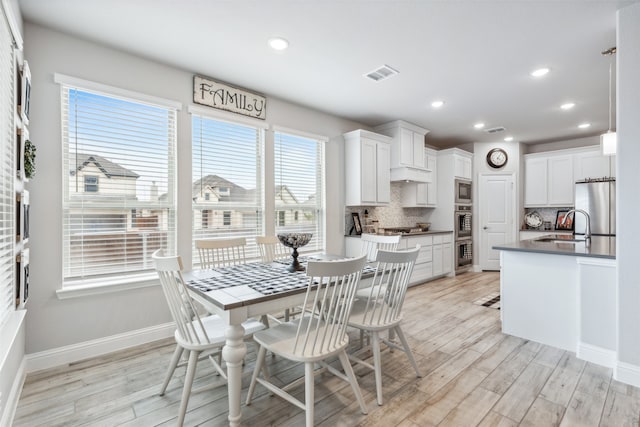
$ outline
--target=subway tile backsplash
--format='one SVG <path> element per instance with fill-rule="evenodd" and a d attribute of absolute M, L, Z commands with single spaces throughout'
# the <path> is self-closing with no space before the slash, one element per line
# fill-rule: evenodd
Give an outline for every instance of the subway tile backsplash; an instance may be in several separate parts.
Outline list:
<path fill-rule="evenodd" d="M 433 208 L 403 208 L 401 205 L 401 197 L 402 183 L 398 182 L 392 182 L 391 186 L 390 205 L 381 207 L 345 207 L 345 235 L 348 235 L 353 223 L 351 213 L 358 212 L 363 228 L 365 225 L 365 219 L 364 214 L 365 208 L 368 212 L 368 219 L 372 221 L 377 219 L 379 228 L 390 227 L 411 227 L 420 222 L 429 222 L 430 215 Z"/>

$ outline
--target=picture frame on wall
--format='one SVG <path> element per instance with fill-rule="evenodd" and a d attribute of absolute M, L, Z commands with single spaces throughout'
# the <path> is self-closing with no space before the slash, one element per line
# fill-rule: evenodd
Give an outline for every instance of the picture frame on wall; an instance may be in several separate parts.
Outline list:
<path fill-rule="evenodd" d="M 21 94 L 20 103 L 20 114 L 24 124 L 28 124 L 29 120 L 30 106 L 31 78 L 30 69 L 28 63 L 25 59 L 22 67 Z"/>
<path fill-rule="evenodd" d="M 574 225 L 573 216 L 570 216 L 565 224 L 563 224 L 564 219 L 569 210 L 559 210 L 556 215 L 555 230 L 571 231 L 574 230 Z"/>
<path fill-rule="evenodd" d="M 359 213 L 355 212 L 352 213 L 353 227 L 351 228 L 350 235 L 354 230 L 356 235 L 361 235 L 362 233 L 362 226 L 360 220 Z"/>

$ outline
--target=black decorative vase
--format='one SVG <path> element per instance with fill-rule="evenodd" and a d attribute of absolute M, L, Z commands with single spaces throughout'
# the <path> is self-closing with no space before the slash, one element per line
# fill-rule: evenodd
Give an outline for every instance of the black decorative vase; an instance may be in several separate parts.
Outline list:
<path fill-rule="evenodd" d="M 298 260 L 298 253 L 297 249 L 306 245 L 310 241 L 312 237 L 312 233 L 285 233 L 281 234 L 277 234 L 280 241 L 284 246 L 289 247 L 293 249 L 292 256 L 292 263 L 287 267 L 287 271 L 292 272 L 301 271 L 305 271 L 305 267 L 300 264 Z"/>

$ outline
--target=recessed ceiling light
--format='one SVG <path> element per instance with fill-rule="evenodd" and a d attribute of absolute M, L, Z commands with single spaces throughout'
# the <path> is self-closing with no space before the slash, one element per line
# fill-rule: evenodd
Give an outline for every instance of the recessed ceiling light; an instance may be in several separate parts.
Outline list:
<path fill-rule="evenodd" d="M 578 125 L 578 128 L 583 129 L 589 128 L 592 125 L 589 123 L 583 123 Z"/>
<path fill-rule="evenodd" d="M 485 124 L 480 122 L 475 124 L 474 123 L 474 128 L 476 129 L 480 129 L 484 128 Z"/>
<path fill-rule="evenodd" d="M 271 48 L 277 51 L 282 51 L 288 48 L 289 42 L 285 39 L 281 37 L 273 37 L 268 40 L 268 43 Z"/>
<path fill-rule="evenodd" d="M 535 70 L 530 73 L 532 77 L 541 77 L 549 73 L 550 69 L 548 68 L 541 68 Z"/>
<path fill-rule="evenodd" d="M 432 102 L 431 105 L 434 108 L 441 108 L 444 104 L 446 102 L 439 100 Z"/>
<path fill-rule="evenodd" d="M 567 102 L 569 103 L 562 104 L 560 108 L 564 110 L 569 110 L 575 107 L 575 103 L 571 102 Z"/>
<path fill-rule="evenodd" d="M 504 141 L 508 142 L 513 141 L 514 138 L 512 136 L 508 136 L 504 138 Z"/>

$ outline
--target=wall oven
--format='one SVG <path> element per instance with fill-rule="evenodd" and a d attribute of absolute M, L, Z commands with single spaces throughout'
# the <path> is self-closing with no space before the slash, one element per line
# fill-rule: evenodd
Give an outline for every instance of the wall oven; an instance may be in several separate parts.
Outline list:
<path fill-rule="evenodd" d="M 456 179 L 455 182 L 455 204 L 472 204 L 472 183 L 471 181 Z"/>
<path fill-rule="evenodd" d="M 456 262 L 455 267 L 457 273 L 463 270 L 466 270 L 471 267 L 473 261 L 472 242 L 471 240 L 461 240 L 455 242 L 456 258 Z"/>
<path fill-rule="evenodd" d="M 461 205 L 457 205 L 455 209 L 454 216 L 455 240 L 466 239 L 472 239 L 472 206 Z"/>

